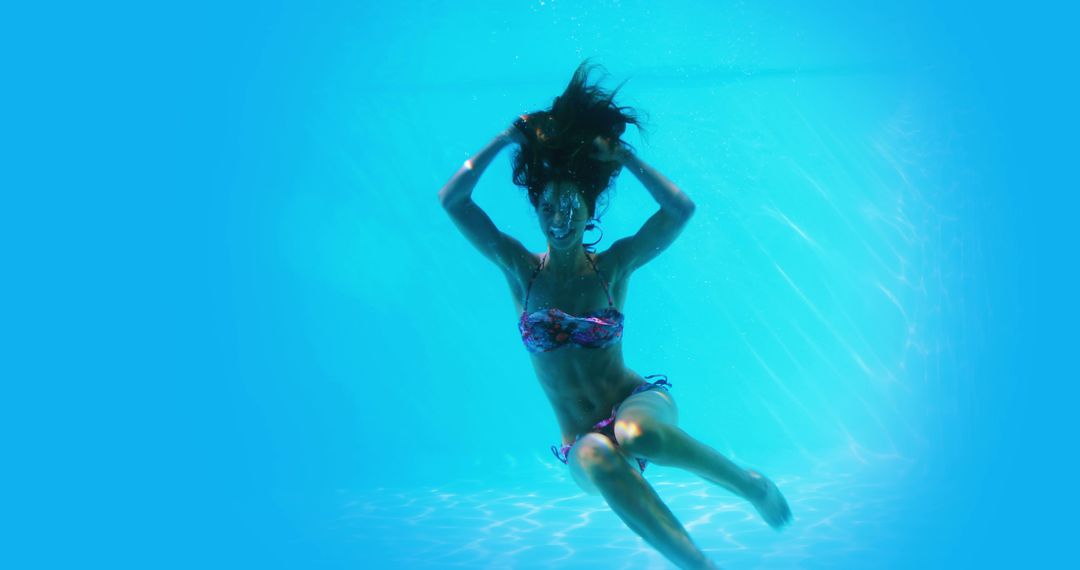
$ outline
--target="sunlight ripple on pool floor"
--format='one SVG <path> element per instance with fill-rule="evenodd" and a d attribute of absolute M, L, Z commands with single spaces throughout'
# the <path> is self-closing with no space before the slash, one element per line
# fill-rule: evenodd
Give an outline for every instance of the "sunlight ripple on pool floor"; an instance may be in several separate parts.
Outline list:
<path fill-rule="evenodd" d="M 342 491 L 342 507 L 336 530 L 348 534 L 348 541 L 376 568 L 590 568 L 661 569 L 674 567 L 625 526 L 598 496 L 584 495 L 564 476 L 530 481 L 515 480 L 505 488 L 485 488 L 474 482 L 439 488 L 381 489 L 365 493 Z M 726 568 L 875 568 L 874 545 L 888 538 L 889 523 L 898 513 L 900 494 L 895 488 L 895 477 L 880 475 L 891 471 L 880 464 L 872 471 L 852 465 L 850 470 L 838 472 L 820 469 L 804 477 L 776 473 L 772 475 L 789 499 L 796 521 L 778 534 L 767 526 L 748 503 L 715 486 L 678 471 L 652 466 L 648 479 L 708 555 Z"/>

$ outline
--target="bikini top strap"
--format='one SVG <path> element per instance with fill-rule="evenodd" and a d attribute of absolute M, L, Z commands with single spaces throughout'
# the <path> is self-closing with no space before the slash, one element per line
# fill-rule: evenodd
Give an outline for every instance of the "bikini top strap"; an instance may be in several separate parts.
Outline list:
<path fill-rule="evenodd" d="M 534 281 L 539 272 L 542 268 L 546 260 L 546 253 L 541 259 L 541 261 L 534 270 L 528 284 L 527 291 L 524 303 L 523 311 L 527 313 L 528 300 L 531 292 L 531 288 Z"/>
<path fill-rule="evenodd" d="M 603 287 L 608 298 L 609 303 L 609 307 L 614 305 L 608 286 L 602 275 L 597 268 L 596 264 L 593 262 L 588 253 L 586 253 L 586 258 L 589 262 L 601 283 L 602 287 Z"/>

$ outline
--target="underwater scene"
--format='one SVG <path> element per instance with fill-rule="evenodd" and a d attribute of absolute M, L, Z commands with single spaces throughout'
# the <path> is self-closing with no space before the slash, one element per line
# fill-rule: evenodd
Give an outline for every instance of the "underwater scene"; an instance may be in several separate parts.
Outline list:
<path fill-rule="evenodd" d="M 1072 363 L 1076 183 L 1066 170 L 1075 162 L 1070 10 L 1048 6 L 915 3 L 510 0 L 506 2 L 307 3 L 85 7 L 13 16 L 8 52 L 34 54 L 13 62 L 13 170 L 9 261 L 25 279 L 10 279 L 9 412 L 11 530 L 5 568 L 153 568 L 576 569 L 1069 568 L 1068 532 L 1076 527 L 1069 483 L 1077 373 Z"/>

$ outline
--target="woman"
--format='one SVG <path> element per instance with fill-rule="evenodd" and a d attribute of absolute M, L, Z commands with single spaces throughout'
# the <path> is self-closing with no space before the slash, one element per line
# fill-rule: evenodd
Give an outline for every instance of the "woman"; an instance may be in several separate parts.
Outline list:
<path fill-rule="evenodd" d="M 620 138 L 628 123 L 640 127 L 635 117 L 613 103 L 614 95 L 586 83 L 591 66 L 581 64 L 566 89 L 549 110 L 524 115 L 465 164 L 439 192 L 442 205 L 468 240 L 503 271 L 520 312 L 519 329 L 541 384 L 556 413 L 562 433 L 562 447 L 551 449 L 568 466 L 575 482 L 588 493 L 601 495 L 630 528 L 681 568 L 714 568 L 643 476 L 647 462 L 686 469 L 749 500 L 771 527 L 780 528 L 792 519 L 786 500 L 772 481 L 755 471 L 745 470 L 677 427 L 678 412 L 666 377 L 650 382 L 624 364 L 621 347 L 624 305 L 629 277 L 673 242 L 692 215 L 695 204 L 670 181 L 639 159 Z M 477 180 L 497 153 L 514 142 L 520 146 L 514 158 L 514 183 L 526 189 L 548 243 L 547 252 L 532 254 L 516 239 L 501 232 L 470 197 Z M 583 242 L 583 232 L 594 227 L 596 202 L 624 166 L 630 169 L 661 206 L 635 235 L 615 241 L 608 250 L 595 254 Z"/>

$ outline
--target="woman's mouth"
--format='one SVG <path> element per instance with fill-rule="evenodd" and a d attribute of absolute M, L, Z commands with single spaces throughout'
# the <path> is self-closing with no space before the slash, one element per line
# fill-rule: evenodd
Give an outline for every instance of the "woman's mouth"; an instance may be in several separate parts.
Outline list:
<path fill-rule="evenodd" d="M 562 240 L 570 234 L 570 229 L 561 229 L 551 228 L 549 231 L 552 237 L 553 237 L 557 240 Z"/>

